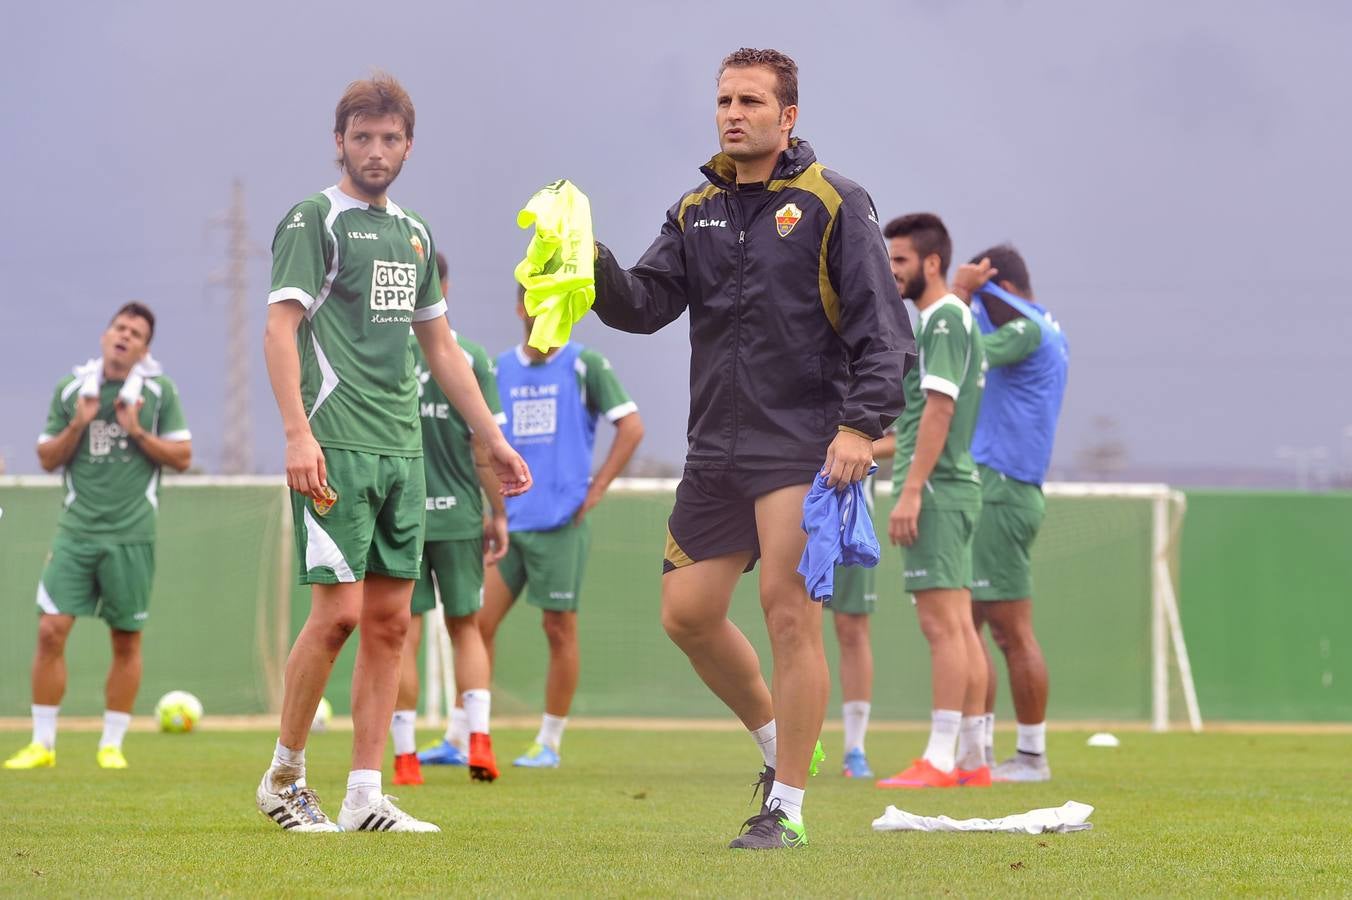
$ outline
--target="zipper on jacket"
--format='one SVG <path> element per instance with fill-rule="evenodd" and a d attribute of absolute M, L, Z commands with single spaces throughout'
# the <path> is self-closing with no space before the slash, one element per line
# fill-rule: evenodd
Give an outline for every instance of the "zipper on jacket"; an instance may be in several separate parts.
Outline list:
<path fill-rule="evenodd" d="M 729 467 L 734 465 L 739 433 L 739 397 L 738 362 L 740 354 L 740 330 L 742 315 L 742 301 L 745 261 L 745 224 L 737 220 L 739 232 L 738 241 L 738 261 L 736 291 L 734 297 L 734 326 L 732 356 L 732 413 L 731 417 L 732 431 L 729 446 L 728 459 Z M 729 213 L 739 219 L 742 212 L 740 201 L 732 195 L 729 205 Z"/>

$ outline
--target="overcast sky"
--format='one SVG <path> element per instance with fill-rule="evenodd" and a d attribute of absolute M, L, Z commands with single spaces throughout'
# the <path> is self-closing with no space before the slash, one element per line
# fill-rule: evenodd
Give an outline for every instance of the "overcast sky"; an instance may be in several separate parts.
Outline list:
<path fill-rule="evenodd" d="M 451 323 L 496 353 L 520 340 L 510 273 L 526 244 L 513 215 L 538 186 L 565 176 L 590 194 L 598 236 L 631 264 L 654 237 L 668 207 L 701 179 L 696 169 L 715 151 L 714 76 L 721 56 L 739 46 L 777 46 L 800 63 L 800 133 L 825 164 L 868 188 L 882 217 L 929 209 L 946 218 L 960 257 L 1009 239 L 1026 254 L 1038 296 L 1064 322 L 1073 364 L 1054 463 L 1064 469 L 1095 436 L 1094 417 L 1111 416 L 1133 462 L 1280 468 L 1279 446 L 1327 446 L 1334 459 L 1349 449 L 1352 292 L 1347 289 L 1352 127 L 1352 4 L 1341 2 L 878 2 L 471 4 L 410 0 L 397 4 L 239 0 L 229 4 L 43 2 L 6 7 L 7 50 L 0 62 L 8 214 L 0 221 L 0 268 L 6 280 L 0 350 L 0 450 L 11 473 L 38 471 L 33 449 L 57 378 L 93 354 L 109 313 L 128 298 L 146 300 L 160 316 L 153 351 L 180 385 L 201 466 L 217 472 L 224 432 L 226 296 L 209 282 L 225 265 L 225 233 L 210 224 L 228 206 L 232 178 L 244 181 L 251 237 L 260 252 L 250 268 L 252 423 L 259 471 L 279 471 L 283 442 L 260 351 L 272 230 L 292 203 L 333 183 L 332 109 L 345 84 L 379 65 L 403 80 L 418 107 L 414 153 L 390 197 L 425 216 L 452 265 Z M 688 346 L 684 319 L 651 338 L 615 333 L 591 319 L 576 333 L 608 356 L 644 413 L 648 436 L 639 454 L 679 464 L 685 447 Z"/>

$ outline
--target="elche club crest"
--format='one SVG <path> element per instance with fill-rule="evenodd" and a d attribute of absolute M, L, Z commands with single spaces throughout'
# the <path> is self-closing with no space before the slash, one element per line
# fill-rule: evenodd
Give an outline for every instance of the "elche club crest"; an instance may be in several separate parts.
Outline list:
<path fill-rule="evenodd" d="M 410 243 L 412 246 L 420 261 L 425 261 L 425 251 L 421 241 L 417 235 L 410 236 Z"/>
<path fill-rule="evenodd" d="M 788 203 L 775 213 L 776 228 L 779 237 L 787 237 L 792 231 L 802 216 L 801 210 L 793 203 Z"/>

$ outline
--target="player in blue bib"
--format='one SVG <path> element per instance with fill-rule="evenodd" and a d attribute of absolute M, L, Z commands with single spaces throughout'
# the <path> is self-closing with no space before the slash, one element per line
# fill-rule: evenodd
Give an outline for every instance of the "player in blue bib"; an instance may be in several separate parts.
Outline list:
<path fill-rule="evenodd" d="M 541 608 L 550 653 L 542 725 L 533 744 L 513 765 L 548 769 L 559 766 L 561 738 L 576 687 L 580 669 L 576 613 L 590 539 L 585 514 L 601 500 L 609 484 L 624 469 L 643 436 L 643 426 L 636 407 L 601 354 L 572 341 L 546 355 L 522 343 L 497 358 L 497 377 L 508 440 L 531 468 L 535 481 L 530 494 L 506 499 L 510 540 L 506 556 L 486 573 L 480 627 L 492 660 L 496 629 L 524 588 L 530 604 Z M 617 431 L 607 458 L 593 478 L 591 473 L 597 423 L 603 416 Z M 528 315 L 519 289 L 517 311 L 528 337 L 534 321 Z"/>
<path fill-rule="evenodd" d="M 1060 325 L 1034 298 L 1026 263 L 1015 248 L 1006 244 L 986 250 L 960 271 L 955 283 L 972 296 L 972 309 L 983 335 L 989 367 L 984 395 L 973 438 L 972 451 L 982 482 L 982 510 L 973 546 L 973 615 L 978 631 L 985 622 L 1006 659 L 1017 722 L 1017 753 L 992 769 L 995 781 L 1046 781 L 1051 777 L 1045 748 L 1045 717 L 1048 692 L 1048 671 L 1032 625 L 1031 549 L 1046 510 L 1042 487 L 1049 464 L 1067 378 L 1069 350 Z M 987 650 L 986 749 L 989 764 L 994 765 L 993 738 L 995 686 L 994 666 Z"/>

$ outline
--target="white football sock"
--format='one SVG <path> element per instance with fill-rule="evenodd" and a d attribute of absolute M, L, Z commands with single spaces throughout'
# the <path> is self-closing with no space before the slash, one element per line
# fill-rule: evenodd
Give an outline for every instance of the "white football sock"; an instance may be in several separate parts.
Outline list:
<path fill-rule="evenodd" d="M 349 775 L 344 806 L 350 809 L 355 809 L 374 803 L 381 795 L 381 772 L 377 770 L 352 770 Z"/>
<path fill-rule="evenodd" d="M 978 769 L 985 764 L 984 753 L 985 716 L 981 715 L 961 717 L 957 746 L 956 763 L 958 768 L 969 771 Z"/>
<path fill-rule="evenodd" d="M 863 751 L 868 723 L 871 709 L 871 702 L 858 700 L 843 702 L 842 711 L 844 730 L 844 750 L 846 754 L 852 750 L 857 749 Z"/>
<path fill-rule="evenodd" d="M 994 744 L 995 715 L 992 711 L 984 715 L 985 725 L 984 746 L 993 750 Z"/>
<path fill-rule="evenodd" d="M 786 817 L 792 823 L 801 825 L 803 821 L 802 816 L 802 805 L 806 789 L 787 786 L 776 780 L 771 789 L 767 802 L 767 806 L 776 809 Z"/>
<path fill-rule="evenodd" d="M 408 709 L 394 711 L 391 723 L 391 733 L 395 755 L 404 755 L 416 752 L 416 710 Z"/>
<path fill-rule="evenodd" d="M 545 713 L 542 717 L 541 727 L 536 737 L 535 742 L 543 746 L 547 746 L 557 752 L 559 751 L 563 732 L 567 722 L 567 717 L 558 717 Z"/>
<path fill-rule="evenodd" d="M 55 743 L 59 705 L 49 705 L 31 704 L 33 727 L 32 742 L 40 744 L 50 750 L 54 749 Z"/>
<path fill-rule="evenodd" d="M 1017 750 L 1022 753 L 1044 755 L 1046 751 L 1046 721 L 1033 725 L 1017 724 Z"/>
<path fill-rule="evenodd" d="M 771 719 L 768 723 L 756 729 L 749 731 L 757 743 L 763 757 L 764 765 L 772 768 L 776 766 L 777 760 L 777 729 L 775 720 Z"/>
<path fill-rule="evenodd" d="M 463 750 L 467 748 L 468 738 L 468 721 L 466 711 L 461 707 L 454 707 L 451 713 L 444 738 L 450 744 Z"/>
<path fill-rule="evenodd" d="M 100 749 L 106 746 L 121 747 L 124 737 L 132 718 L 130 713 L 109 710 L 105 710 L 103 733 L 99 745 Z"/>
<path fill-rule="evenodd" d="M 473 689 L 463 692 L 462 698 L 468 733 L 489 733 L 489 727 L 491 704 L 491 695 L 488 689 Z"/>
<path fill-rule="evenodd" d="M 305 749 L 293 750 L 286 747 L 278 740 L 275 746 L 272 768 L 305 768 Z"/>
<path fill-rule="evenodd" d="M 948 772 L 954 770 L 956 759 L 955 747 L 962 720 L 961 710 L 934 709 L 932 713 L 932 729 L 923 758 L 940 771 Z"/>

